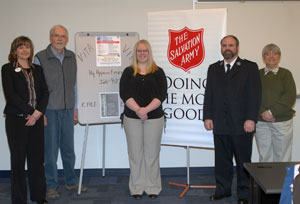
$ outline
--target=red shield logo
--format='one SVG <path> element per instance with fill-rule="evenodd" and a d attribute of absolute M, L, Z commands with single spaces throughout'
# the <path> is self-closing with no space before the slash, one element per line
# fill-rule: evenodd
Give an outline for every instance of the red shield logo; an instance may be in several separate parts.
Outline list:
<path fill-rule="evenodd" d="M 171 64 L 185 71 L 186 72 L 191 69 L 198 66 L 203 62 L 205 55 L 204 45 L 203 41 L 203 37 L 204 29 L 192 30 L 187 27 L 182 28 L 184 29 L 178 30 L 173 30 L 169 29 L 169 36 L 168 55 L 168 59 Z"/>

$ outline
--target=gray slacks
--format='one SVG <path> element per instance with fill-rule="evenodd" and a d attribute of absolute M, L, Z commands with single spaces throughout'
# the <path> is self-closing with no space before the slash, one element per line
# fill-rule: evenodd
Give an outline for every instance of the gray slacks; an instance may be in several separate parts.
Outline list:
<path fill-rule="evenodd" d="M 158 195 L 162 189 L 161 184 L 160 166 L 159 159 L 161 140 L 162 136 L 162 132 L 164 125 L 164 117 L 162 116 L 161 118 L 155 119 L 142 120 L 125 117 L 123 122 L 127 140 L 130 169 L 129 187 L 131 195 L 138 194 L 142 195 L 144 191 L 148 194 L 154 194 Z"/>
<path fill-rule="evenodd" d="M 256 127 L 256 141 L 258 146 L 259 156 L 259 162 L 286 162 L 291 161 L 292 152 L 293 138 L 293 119 L 282 122 L 273 122 L 275 123 L 268 122 L 264 122 L 258 121 Z"/>

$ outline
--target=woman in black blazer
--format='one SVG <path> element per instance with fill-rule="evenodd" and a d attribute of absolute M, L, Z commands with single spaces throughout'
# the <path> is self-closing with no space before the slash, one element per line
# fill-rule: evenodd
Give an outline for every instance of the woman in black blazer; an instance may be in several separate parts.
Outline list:
<path fill-rule="evenodd" d="M 3 89 L 6 100 L 6 105 L 4 110 L 6 131 L 11 157 L 11 196 L 12 204 L 27 204 L 27 188 L 25 170 L 25 162 L 27 158 L 28 177 L 29 181 L 30 197 L 31 200 L 40 204 L 47 203 L 45 196 L 46 189 L 44 167 L 44 120 L 43 115 L 47 106 L 49 93 L 44 76 L 43 70 L 40 66 L 32 64 L 33 55 L 34 51 L 32 41 L 27 37 L 21 36 L 12 41 L 9 57 L 9 63 L 2 66 L 2 81 Z"/>

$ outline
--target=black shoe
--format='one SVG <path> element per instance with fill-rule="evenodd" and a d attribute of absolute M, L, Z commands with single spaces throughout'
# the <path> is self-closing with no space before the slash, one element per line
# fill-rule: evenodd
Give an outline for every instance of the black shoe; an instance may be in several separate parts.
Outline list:
<path fill-rule="evenodd" d="M 132 197 L 138 200 L 142 198 L 142 195 L 138 194 L 134 194 L 133 196 L 132 194 Z"/>
<path fill-rule="evenodd" d="M 232 195 L 230 194 L 225 195 L 217 194 L 213 194 L 215 195 L 209 196 L 210 201 L 211 200 L 220 200 L 226 197 L 230 197 Z"/>
<path fill-rule="evenodd" d="M 149 194 L 148 197 L 152 199 L 154 199 L 158 197 L 158 195 L 154 194 Z"/>
<path fill-rule="evenodd" d="M 36 202 L 39 204 L 47 204 L 48 202 L 48 201 L 44 199 Z"/>
<path fill-rule="evenodd" d="M 240 204 L 248 204 L 248 199 L 243 199 L 239 198 L 237 203 Z"/>

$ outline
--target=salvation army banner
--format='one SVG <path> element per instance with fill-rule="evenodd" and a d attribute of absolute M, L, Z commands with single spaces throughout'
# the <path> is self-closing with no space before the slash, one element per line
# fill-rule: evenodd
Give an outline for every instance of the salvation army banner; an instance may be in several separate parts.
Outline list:
<path fill-rule="evenodd" d="M 162 140 L 162 144 L 211 148 L 213 147 L 213 137 L 211 131 L 206 131 L 202 120 L 203 112 L 203 103 L 206 81 L 207 70 L 209 65 L 222 58 L 220 51 L 220 40 L 226 33 L 227 9 L 202 9 L 200 10 L 170 11 L 162 12 L 154 12 L 148 13 L 148 39 L 152 47 L 155 61 L 166 73 L 168 85 L 168 96 L 163 106 L 167 118 L 166 127 Z"/>

